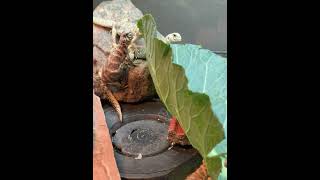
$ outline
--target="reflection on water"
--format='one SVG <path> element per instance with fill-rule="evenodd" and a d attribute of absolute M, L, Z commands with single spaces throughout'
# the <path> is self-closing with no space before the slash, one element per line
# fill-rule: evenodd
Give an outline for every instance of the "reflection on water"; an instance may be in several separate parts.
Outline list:
<path fill-rule="evenodd" d="M 148 13 L 152 14 L 156 21 L 159 30 L 163 35 L 174 32 L 178 32 L 182 35 L 183 43 L 201 44 L 205 48 L 215 51 L 227 51 L 227 0 L 157 0 L 131 0 L 144 14 Z M 93 0 L 94 7 L 104 0 Z"/>

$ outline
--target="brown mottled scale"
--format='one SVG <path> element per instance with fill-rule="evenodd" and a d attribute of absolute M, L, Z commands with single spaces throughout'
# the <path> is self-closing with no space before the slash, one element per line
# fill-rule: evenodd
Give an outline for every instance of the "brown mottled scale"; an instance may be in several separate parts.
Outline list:
<path fill-rule="evenodd" d="M 119 40 L 122 38 L 117 37 L 117 42 L 112 42 L 111 27 L 100 26 L 93 23 L 93 85 L 95 94 L 102 99 L 107 99 L 116 110 L 121 119 L 121 109 L 118 102 L 139 102 L 149 98 L 153 98 L 156 94 L 152 79 L 149 72 L 146 61 L 135 60 L 135 62 L 141 62 L 129 67 L 125 65 L 131 61 L 126 61 L 127 49 L 128 44 L 123 40 Z M 101 18 L 108 21 L 119 22 L 123 22 L 117 31 L 121 37 L 121 32 L 130 32 L 131 28 L 130 24 L 125 23 L 136 23 L 136 21 L 142 17 L 142 12 L 134 6 L 130 0 L 114 0 L 112 1 L 107 1 L 103 2 L 94 10 L 93 15 L 94 17 Z M 140 40 L 135 43 L 144 47 L 144 41 Z M 113 43 L 117 43 L 119 45 L 115 49 L 111 47 Z"/>
<path fill-rule="evenodd" d="M 156 95 L 156 91 L 154 87 L 153 83 L 146 61 L 141 60 L 140 64 L 139 64 L 135 67 L 129 69 L 126 76 L 127 81 L 126 79 L 127 84 L 125 89 L 117 90 L 119 91 L 114 91 L 113 94 L 117 100 L 123 102 L 132 103 L 139 102 L 144 100 L 151 99 Z"/>
<path fill-rule="evenodd" d="M 101 72 L 98 71 L 93 77 L 93 83 L 94 91 L 97 95 L 103 99 L 107 99 L 110 103 L 115 109 L 116 110 L 119 117 L 120 121 L 122 121 L 122 117 L 121 108 L 117 100 L 114 96 L 112 91 L 108 88 L 113 84 L 118 84 L 122 81 L 121 77 L 125 77 L 125 73 L 123 73 L 123 68 L 121 68 L 121 66 L 124 62 L 128 54 L 128 53 L 127 49 L 129 44 L 132 39 L 132 35 L 131 34 L 123 33 L 120 37 L 119 42 L 116 47 L 113 48 L 108 57 L 107 62 L 106 60 L 103 66 L 102 64 Z"/>
<path fill-rule="evenodd" d="M 120 67 L 124 62 L 125 61 L 128 54 L 128 50 L 127 49 L 132 37 L 128 38 L 128 34 L 124 33 L 120 35 L 120 37 L 118 45 L 114 48 L 112 50 L 108 57 L 108 58 L 104 65 L 103 64 L 101 75 L 103 83 L 104 82 L 107 84 L 119 82 L 121 78 L 124 74 L 123 75 L 124 69 Z"/>
<path fill-rule="evenodd" d="M 206 166 L 204 162 L 205 161 L 203 161 L 200 167 L 186 178 L 186 180 L 213 180 L 211 179 L 213 178 L 209 177 Z"/>
<path fill-rule="evenodd" d="M 120 105 L 117 100 L 107 86 L 102 80 L 101 77 L 96 74 L 96 75 L 93 76 L 93 85 L 94 93 L 102 99 L 107 99 L 116 111 L 119 117 L 120 121 L 122 121 L 122 114 Z"/>
<path fill-rule="evenodd" d="M 120 102 L 138 102 L 146 99 L 154 97 L 156 93 L 151 76 L 150 75 L 146 61 L 135 60 L 135 62 L 141 62 L 139 63 L 135 63 L 135 66 L 126 70 L 120 71 L 118 75 L 115 75 L 115 79 L 120 78 L 121 82 L 125 88 L 118 89 L 114 89 L 109 86 L 110 91 L 111 91 L 116 99 Z M 143 14 L 139 9 L 135 7 L 133 3 L 129 0 L 115 0 L 111 1 L 105 1 L 100 3 L 95 9 L 93 13 L 93 17 L 101 18 L 105 20 L 117 22 L 123 22 L 125 19 L 132 23 L 136 24 L 137 20 L 141 18 Z M 112 43 L 111 27 L 100 26 L 93 23 L 93 65 L 94 74 L 100 71 L 101 73 L 101 69 L 107 62 L 109 56 L 112 50 Z M 117 32 L 119 33 L 123 31 L 127 32 L 131 27 L 124 23 L 121 28 Z M 144 47 L 144 42 L 141 38 L 140 40 L 135 43 L 138 45 Z"/>

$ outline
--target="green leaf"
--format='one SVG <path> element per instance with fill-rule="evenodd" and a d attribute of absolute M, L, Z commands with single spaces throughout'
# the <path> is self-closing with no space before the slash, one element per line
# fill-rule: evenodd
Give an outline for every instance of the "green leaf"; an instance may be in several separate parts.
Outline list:
<path fill-rule="evenodd" d="M 138 26 L 146 42 L 146 54 L 149 70 L 151 75 L 157 92 L 160 98 L 170 113 L 175 116 L 184 130 L 192 146 L 197 149 L 205 160 L 210 175 L 213 179 L 217 179 L 221 171 L 221 160 L 218 156 L 212 158 L 208 157 L 209 152 L 220 142 L 225 138 L 223 127 L 226 123 L 226 89 L 226 66 L 227 64 L 226 59 L 219 56 L 208 50 L 202 49 L 197 45 L 188 44 L 184 45 L 169 45 L 156 38 L 157 31 L 155 21 L 151 15 L 146 15 L 138 21 Z"/>
<path fill-rule="evenodd" d="M 224 165 L 224 161 L 227 159 L 223 157 L 221 157 L 222 169 L 220 174 L 219 175 L 218 180 L 227 180 L 227 169 Z"/>
<path fill-rule="evenodd" d="M 227 153 L 227 139 L 224 139 L 224 140 L 214 147 L 210 153 L 209 152 L 208 157 L 222 156 L 223 155 Z"/>

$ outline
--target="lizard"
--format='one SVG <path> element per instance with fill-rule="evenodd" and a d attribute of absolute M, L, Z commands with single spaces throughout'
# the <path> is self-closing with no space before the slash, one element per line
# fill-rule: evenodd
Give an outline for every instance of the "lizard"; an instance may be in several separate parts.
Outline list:
<path fill-rule="evenodd" d="M 146 59 L 144 41 L 138 41 L 142 39 L 142 35 L 139 30 L 139 29 L 135 23 L 130 21 L 128 18 L 124 18 L 119 22 L 109 20 L 96 17 L 93 17 L 93 23 L 99 26 L 105 27 L 109 27 L 111 28 L 112 40 L 113 44 L 112 45 L 113 47 L 116 46 L 116 41 L 118 33 L 127 33 L 132 32 L 130 33 L 134 36 L 128 48 L 128 55 L 130 60 L 132 61 L 135 59 Z M 182 41 L 181 35 L 179 33 L 175 32 L 169 34 L 165 37 L 157 31 L 157 37 L 164 42 L 168 44 Z"/>
<path fill-rule="evenodd" d="M 114 96 L 111 90 L 115 90 L 125 88 L 126 81 L 125 76 L 125 72 L 129 66 L 126 66 L 126 62 L 128 57 L 128 47 L 133 37 L 132 33 L 128 33 L 122 33 L 120 36 L 119 42 L 112 48 L 111 52 L 100 71 L 94 76 L 93 81 L 94 86 L 94 90 L 97 95 L 103 99 L 107 99 L 116 111 L 118 115 L 120 121 L 122 122 L 122 114 L 120 104 Z"/>

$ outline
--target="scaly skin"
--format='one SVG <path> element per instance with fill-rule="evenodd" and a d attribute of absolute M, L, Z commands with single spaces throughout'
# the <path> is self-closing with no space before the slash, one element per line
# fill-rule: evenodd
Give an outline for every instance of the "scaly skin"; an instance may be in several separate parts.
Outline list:
<path fill-rule="evenodd" d="M 186 180 L 200 180 L 198 179 L 205 180 L 212 180 L 211 176 L 210 178 L 208 174 L 207 168 L 204 161 L 202 161 L 202 164 L 191 174 L 187 177 L 186 176 Z"/>
<path fill-rule="evenodd" d="M 112 88 L 118 88 L 123 85 L 120 83 L 123 78 L 123 72 L 124 68 L 121 66 L 124 64 L 125 60 L 127 57 L 128 53 L 127 49 L 129 44 L 132 39 L 132 34 L 130 33 L 123 33 L 125 34 L 121 34 L 119 42 L 112 50 L 107 60 L 103 66 L 99 74 L 97 74 L 94 78 L 94 87 L 95 93 L 101 97 L 103 99 L 107 99 L 116 111 L 119 117 L 120 121 L 122 121 L 122 115 L 121 108 L 119 103 L 112 93 L 113 92 L 109 89 Z"/>
<path fill-rule="evenodd" d="M 102 99 L 106 99 L 109 101 L 112 106 L 116 111 L 119 117 L 119 119 L 122 123 L 122 114 L 120 105 L 109 89 L 107 85 L 103 82 L 100 76 L 96 75 L 95 75 L 93 79 L 93 86 L 95 94 L 101 98 Z"/>
<path fill-rule="evenodd" d="M 101 78 L 102 76 L 102 81 L 107 84 L 118 82 L 120 81 L 122 75 L 123 75 L 121 66 L 125 61 L 127 57 L 128 53 L 128 46 L 131 40 L 132 40 L 132 36 L 131 32 L 126 34 L 122 34 L 120 37 L 119 44 L 118 44 L 112 49 L 107 61 L 106 61 L 104 66 L 102 67 Z"/>
<path fill-rule="evenodd" d="M 132 62 L 135 59 L 145 59 L 146 57 L 145 51 L 144 47 L 138 47 L 136 44 L 137 41 L 142 38 L 142 34 L 139 31 L 138 27 L 132 24 L 134 24 L 133 22 L 125 21 L 124 21 L 120 23 L 124 23 L 131 26 L 135 26 L 131 31 L 133 38 L 131 42 L 128 47 L 128 52 L 129 58 Z M 116 22 L 109 20 L 93 17 L 93 23 L 100 26 L 112 28 L 112 35 L 113 47 L 117 46 L 116 45 L 116 37 L 119 32 L 117 26 L 120 25 Z M 176 32 L 168 34 L 165 38 L 159 32 L 157 35 L 158 38 L 168 44 L 182 41 L 181 35 Z"/>
<path fill-rule="evenodd" d="M 115 23 L 113 23 L 112 28 L 112 35 L 113 47 L 107 60 L 103 66 L 99 74 L 103 83 L 99 86 L 103 86 L 107 87 L 103 91 L 101 97 L 108 100 L 115 109 L 116 110 L 120 120 L 122 120 L 121 108 L 118 102 L 112 93 L 112 91 L 118 90 L 126 86 L 127 82 L 121 82 L 126 80 L 124 79 L 125 75 L 124 71 L 126 70 L 126 60 L 129 64 L 134 65 L 133 61 L 136 57 L 140 59 L 145 58 L 145 51 L 144 47 L 139 47 L 135 46 L 135 42 L 142 37 L 137 26 L 132 32 L 126 33 L 122 33 L 120 36 L 119 42 L 120 43 L 116 44 L 116 36 L 117 32 Z M 172 33 L 163 38 L 166 44 L 167 43 L 177 42 L 181 41 L 181 37 L 179 33 Z M 104 27 L 108 25 L 109 22 L 103 25 L 104 21 L 98 21 L 101 19 L 94 19 L 94 24 L 96 24 Z"/>
<path fill-rule="evenodd" d="M 142 35 L 137 28 L 133 31 L 134 37 L 128 48 L 129 50 L 129 57 L 131 61 L 135 59 L 146 59 L 146 56 L 145 47 L 139 47 L 135 45 L 135 42 L 141 38 L 142 38 Z M 181 35 L 178 33 L 176 32 L 168 34 L 166 37 L 164 37 L 159 33 L 158 35 L 159 39 L 168 44 L 174 43 L 182 41 Z"/>

